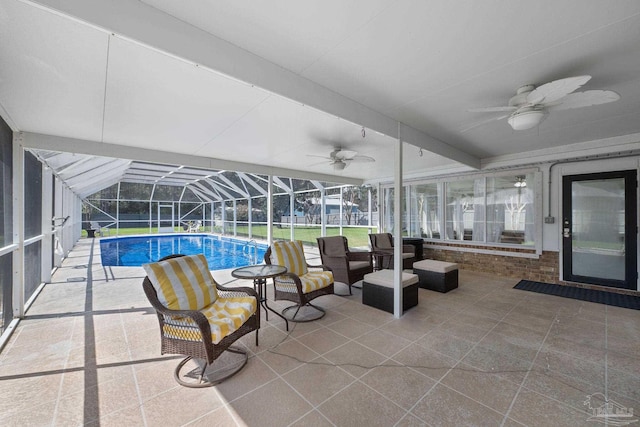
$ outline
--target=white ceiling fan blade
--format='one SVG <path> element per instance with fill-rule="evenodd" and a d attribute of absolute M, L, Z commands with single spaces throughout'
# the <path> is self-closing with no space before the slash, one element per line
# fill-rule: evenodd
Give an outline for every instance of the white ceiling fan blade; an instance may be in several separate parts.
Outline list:
<path fill-rule="evenodd" d="M 318 155 L 310 154 L 305 155 L 308 157 L 310 157 L 319 158 L 327 160 L 335 160 L 330 157 Z"/>
<path fill-rule="evenodd" d="M 542 103 L 551 103 L 560 99 L 579 88 L 591 79 L 591 76 L 585 75 L 556 80 L 542 85 L 530 92 L 526 98 L 528 103 L 535 105 Z"/>
<path fill-rule="evenodd" d="M 326 165 L 328 163 L 325 159 L 325 161 L 319 162 L 315 162 L 306 166 L 310 167 L 313 167 L 321 165 Z M 329 162 L 329 164 L 332 164 L 332 162 Z"/>
<path fill-rule="evenodd" d="M 494 121 L 501 120 L 510 116 L 511 114 L 510 112 L 509 114 L 499 115 L 501 116 L 494 117 L 477 122 L 467 126 L 460 129 L 460 133 L 464 133 L 470 130 L 488 123 Z"/>
<path fill-rule="evenodd" d="M 514 111 L 518 108 L 514 106 L 498 106 L 496 107 L 484 107 L 468 109 L 467 111 L 470 112 L 512 112 Z"/>
<path fill-rule="evenodd" d="M 570 94 L 557 102 L 559 103 L 552 105 L 548 105 L 547 109 L 551 111 L 563 110 L 590 106 L 612 102 L 619 100 L 620 96 L 615 92 L 607 90 L 589 90 L 591 91 L 578 92 Z"/>
<path fill-rule="evenodd" d="M 375 160 L 373 157 L 362 155 L 357 155 L 350 159 L 345 159 L 348 160 L 358 162 L 364 162 L 362 163 L 371 162 L 375 162 Z"/>

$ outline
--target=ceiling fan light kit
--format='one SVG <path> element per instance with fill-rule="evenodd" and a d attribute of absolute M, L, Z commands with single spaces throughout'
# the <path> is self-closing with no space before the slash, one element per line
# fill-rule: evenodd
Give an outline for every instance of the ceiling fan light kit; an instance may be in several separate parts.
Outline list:
<path fill-rule="evenodd" d="M 333 162 L 333 166 L 334 170 L 336 170 L 341 171 L 345 169 L 347 165 L 347 163 L 341 160 L 337 160 Z"/>
<path fill-rule="evenodd" d="M 521 130 L 525 130 L 530 129 L 539 125 L 546 116 L 548 114 L 543 110 L 530 110 L 528 111 L 517 112 L 511 115 L 508 119 L 508 123 L 515 131 Z"/>

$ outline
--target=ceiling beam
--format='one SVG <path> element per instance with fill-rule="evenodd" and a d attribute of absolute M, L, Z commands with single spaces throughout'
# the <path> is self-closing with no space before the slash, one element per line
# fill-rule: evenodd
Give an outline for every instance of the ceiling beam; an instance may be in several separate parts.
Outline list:
<path fill-rule="evenodd" d="M 280 178 L 281 177 L 274 176 L 273 179 L 273 183 L 277 186 L 284 190 L 286 192 L 290 194 L 293 193 L 293 188 L 286 185 Z"/>
<path fill-rule="evenodd" d="M 207 201 L 208 202 L 213 202 L 214 200 L 209 196 L 205 194 L 201 191 L 198 189 L 191 186 L 189 186 L 190 191 L 191 191 L 198 197 Z M 216 198 L 215 200 L 222 200 Z"/>
<path fill-rule="evenodd" d="M 227 191 L 223 189 L 220 183 L 216 182 L 211 178 L 206 178 L 199 181 L 195 184 L 201 183 L 202 185 L 207 184 L 212 187 L 212 189 L 228 199 L 233 199 L 237 198 L 235 197 Z"/>
<path fill-rule="evenodd" d="M 236 185 L 225 176 L 221 173 L 217 174 L 215 178 L 220 180 L 226 183 L 230 189 L 234 190 L 245 198 L 249 198 L 250 194 Z"/>
<path fill-rule="evenodd" d="M 258 165 L 251 163 L 238 162 L 199 156 L 162 151 L 123 145 L 113 144 L 26 132 L 21 132 L 25 148 L 27 148 L 111 157 L 116 153 L 119 158 L 139 161 L 174 165 L 177 164 L 211 170 L 225 170 L 238 171 L 262 175 L 272 175 L 306 180 L 311 179 L 335 183 L 355 185 L 362 185 L 364 180 L 360 179 L 332 175 L 313 173 L 312 172 Z"/>
<path fill-rule="evenodd" d="M 193 191 L 196 191 L 204 195 L 208 196 L 212 200 L 221 201 L 224 199 L 219 195 L 221 194 L 216 193 L 205 187 L 203 183 L 199 181 L 199 182 L 189 185 L 191 186 Z"/>
<path fill-rule="evenodd" d="M 123 38 L 131 40 L 205 67 L 234 79 L 260 88 L 364 127 L 403 141 L 476 169 L 480 169 L 480 159 L 412 127 L 402 125 L 398 136 L 398 121 L 252 53 L 148 5 L 141 1 L 113 0 L 106 2 L 102 0 L 33 0 L 32 2 L 82 21 Z"/>
<path fill-rule="evenodd" d="M 243 181 L 247 182 L 261 194 L 265 197 L 267 195 L 267 191 L 263 188 L 258 185 L 253 179 L 246 174 L 242 172 L 237 172 L 237 174 Z"/>

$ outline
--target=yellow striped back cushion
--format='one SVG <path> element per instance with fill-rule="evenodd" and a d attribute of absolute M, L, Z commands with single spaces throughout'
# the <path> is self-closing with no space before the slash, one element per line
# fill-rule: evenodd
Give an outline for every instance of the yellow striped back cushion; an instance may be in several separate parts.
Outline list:
<path fill-rule="evenodd" d="M 302 243 L 302 242 L 298 240 L 296 241 L 278 241 L 273 243 L 272 247 L 271 260 L 272 264 L 280 265 L 286 267 L 288 272 L 301 276 L 307 273 L 307 266 Z"/>
<path fill-rule="evenodd" d="M 185 256 L 174 258 L 168 260 L 142 265 L 146 272 L 157 293 L 159 301 L 169 309 L 178 310 L 197 310 L 205 307 L 215 302 L 218 297 L 215 281 L 211 275 L 205 256 L 199 253 L 199 255 Z"/>

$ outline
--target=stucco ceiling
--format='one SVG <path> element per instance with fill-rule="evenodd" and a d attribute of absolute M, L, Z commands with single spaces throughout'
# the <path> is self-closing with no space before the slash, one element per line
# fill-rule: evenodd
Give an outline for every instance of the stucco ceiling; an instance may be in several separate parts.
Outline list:
<path fill-rule="evenodd" d="M 209 159 L 213 167 L 217 161 L 234 162 L 239 170 L 326 179 L 328 174 L 340 179 L 376 180 L 392 178 L 398 128 L 404 143 L 404 176 L 472 170 L 488 159 L 515 157 L 526 160 L 531 153 L 587 142 L 605 145 L 613 138 L 627 135 L 637 143 L 640 132 L 640 2 L 567 0 L 519 1 L 458 1 L 324 0 L 259 2 L 244 0 L 185 2 L 158 0 L 101 2 L 97 0 L 37 1 L 0 0 L 0 112 L 15 131 L 73 139 L 76 150 L 88 153 L 101 145 L 115 158 L 123 146 Z M 461 130 L 491 117 L 490 113 L 468 113 L 467 109 L 506 104 L 518 87 L 584 74 L 594 76 L 582 89 L 610 89 L 620 94 L 621 100 L 609 104 L 556 112 L 531 131 L 513 131 L 504 120 L 489 122 L 465 132 Z M 341 172 L 315 156 L 327 156 L 337 145 L 377 159 L 374 163 L 353 163 Z M 61 149 L 40 141 L 39 149 Z"/>

